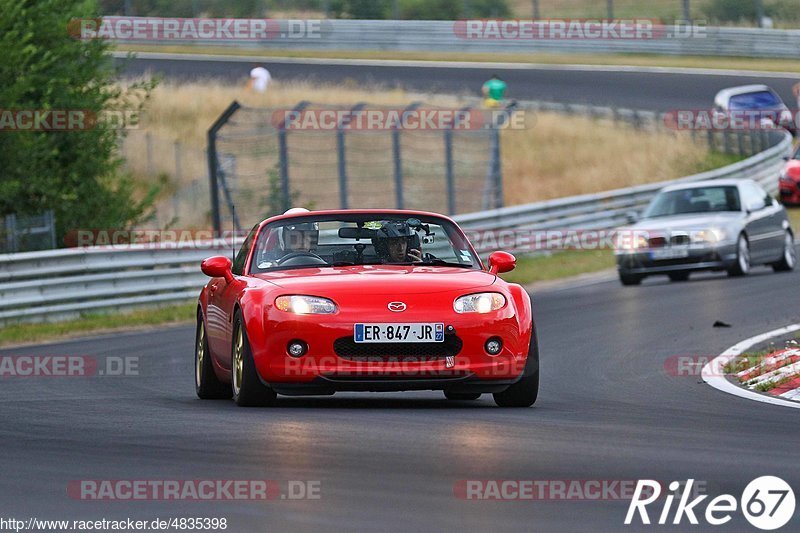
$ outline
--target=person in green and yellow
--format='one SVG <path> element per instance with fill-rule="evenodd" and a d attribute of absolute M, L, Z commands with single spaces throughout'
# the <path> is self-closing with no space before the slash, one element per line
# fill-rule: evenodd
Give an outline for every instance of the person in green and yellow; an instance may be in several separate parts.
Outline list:
<path fill-rule="evenodd" d="M 495 74 L 482 86 L 482 91 L 484 98 L 484 106 L 491 108 L 501 107 L 505 98 L 507 88 L 507 84 Z"/>

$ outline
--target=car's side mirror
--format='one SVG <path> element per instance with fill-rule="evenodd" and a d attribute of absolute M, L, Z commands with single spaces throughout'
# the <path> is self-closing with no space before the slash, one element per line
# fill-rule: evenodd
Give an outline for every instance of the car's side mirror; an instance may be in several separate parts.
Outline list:
<path fill-rule="evenodd" d="M 516 265 L 516 260 L 515 256 L 506 252 L 498 251 L 492 253 L 489 257 L 490 274 L 498 274 L 508 272 L 513 270 Z"/>
<path fill-rule="evenodd" d="M 204 274 L 210 277 L 223 277 L 227 282 L 231 282 L 234 278 L 231 269 L 232 264 L 230 258 L 223 256 L 214 256 L 204 260 L 201 264 L 201 269 Z"/>
<path fill-rule="evenodd" d="M 625 213 L 625 216 L 627 223 L 632 224 L 637 222 L 639 218 L 638 212 L 634 211 L 629 211 Z"/>

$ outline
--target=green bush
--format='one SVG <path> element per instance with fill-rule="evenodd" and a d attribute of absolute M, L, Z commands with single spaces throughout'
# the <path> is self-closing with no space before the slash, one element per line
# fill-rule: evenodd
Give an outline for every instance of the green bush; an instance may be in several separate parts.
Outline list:
<path fill-rule="evenodd" d="M 711 0 L 703 9 L 704 15 L 713 21 L 728 22 L 737 22 L 741 20 L 755 21 L 757 15 L 756 10 L 756 0 Z"/>
<path fill-rule="evenodd" d="M 121 130 L 100 121 L 95 127 L 78 131 L 16 131 L 0 132 L 0 160 L 3 164 L 0 186 L 0 214 L 37 214 L 49 209 L 55 212 L 59 240 L 69 230 L 79 228 L 116 228 L 135 223 L 144 217 L 158 190 L 157 184 L 148 191 L 135 191 L 132 179 L 120 172 L 120 162 L 116 155 Z M 149 94 L 153 84 L 136 85 L 129 91 L 120 91 L 114 84 L 116 72 L 107 54 L 108 44 L 100 40 L 79 40 L 69 36 L 68 25 L 71 19 L 96 16 L 96 3 L 85 0 L 0 0 L 0 49 L 4 53 L 0 68 L 0 110 L 83 110 L 98 117 L 111 110 L 124 111 L 137 110 Z"/>

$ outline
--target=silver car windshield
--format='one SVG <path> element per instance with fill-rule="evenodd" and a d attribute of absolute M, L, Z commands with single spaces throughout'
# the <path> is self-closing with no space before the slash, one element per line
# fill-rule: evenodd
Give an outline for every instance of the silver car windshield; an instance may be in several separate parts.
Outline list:
<path fill-rule="evenodd" d="M 741 211 L 741 204 L 738 190 L 736 186 L 712 186 L 710 187 L 699 187 L 676 190 L 659 193 L 651 202 L 643 214 L 642 218 L 652 218 L 697 213 Z"/>
<path fill-rule="evenodd" d="M 262 230 L 257 241 L 250 271 L 256 273 L 293 268 L 328 267 L 360 265 L 410 264 L 449 266 L 474 269 L 480 268 L 480 261 L 473 253 L 464 235 L 451 223 L 446 220 L 372 215 L 313 218 L 309 217 L 283 220 L 269 225 Z"/>

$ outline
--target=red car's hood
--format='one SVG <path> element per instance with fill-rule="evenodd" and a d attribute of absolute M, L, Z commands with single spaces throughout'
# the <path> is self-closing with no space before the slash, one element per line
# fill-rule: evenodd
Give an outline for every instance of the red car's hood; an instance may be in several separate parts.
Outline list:
<path fill-rule="evenodd" d="M 324 295 L 346 292 L 362 292 L 375 295 L 380 294 L 418 294 L 475 289 L 492 285 L 496 281 L 496 276 L 484 271 L 450 267 L 428 266 L 411 266 L 365 265 L 363 266 L 324 268 L 307 268 L 258 274 L 256 276 L 295 293 L 305 294 Z"/>
<path fill-rule="evenodd" d="M 800 181 L 800 160 L 791 160 L 786 163 L 784 169 L 785 175 L 789 178 L 795 181 Z"/>

